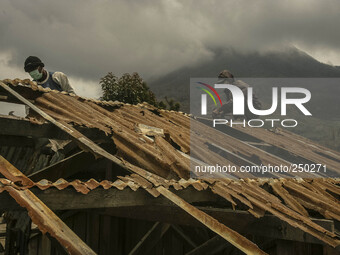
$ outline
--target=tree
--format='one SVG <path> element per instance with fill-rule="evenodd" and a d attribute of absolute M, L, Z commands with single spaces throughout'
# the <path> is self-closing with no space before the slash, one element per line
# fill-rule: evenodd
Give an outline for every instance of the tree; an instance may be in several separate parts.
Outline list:
<path fill-rule="evenodd" d="M 103 95 L 100 100 L 107 100 L 118 101 L 126 103 L 135 104 L 146 102 L 156 107 L 163 109 L 167 109 L 166 104 L 162 101 L 158 102 L 154 94 L 143 80 L 138 73 L 126 74 L 119 78 L 110 71 L 107 75 L 100 79 L 100 84 L 102 89 Z M 180 107 L 180 104 L 172 99 L 170 101 L 166 98 L 167 103 L 169 107 L 169 110 L 179 111 Z"/>
<path fill-rule="evenodd" d="M 168 100 L 168 99 L 166 96 L 165 99 L 169 107 L 169 110 L 179 111 L 180 107 L 180 105 L 177 101 L 176 103 L 173 99 Z"/>
<path fill-rule="evenodd" d="M 149 88 L 139 75 L 138 73 L 134 73 L 131 75 L 127 73 L 119 78 L 115 76 L 112 72 L 110 72 L 100 80 L 100 84 L 102 89 L 103 95 L 100 99 L 110 101 L 111 100 L 115 101 L 115 100 L 126 103 L 135 104 L 146 102 L 156 106 L 157 102 L 156 98 L 153 92 Z"/>

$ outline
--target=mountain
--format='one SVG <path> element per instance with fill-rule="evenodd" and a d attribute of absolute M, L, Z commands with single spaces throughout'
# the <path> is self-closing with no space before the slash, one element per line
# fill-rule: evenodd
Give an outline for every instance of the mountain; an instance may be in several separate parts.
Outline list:
<path fill-rule="evenodd" d="M 180 102 L 184 111 L 188 111 L 189 107 L 189 91 L 190 77 L 216 77 L 221 70 L 226 69 L 230 70 L 236 78 L 249 77 L 340 77 L 340 67 L 331 66 L 320 62 L 302 51 L 295 48 L 291 48 L 281 52 L 257 53 L 241 53 L 231 49 L 227 50 L 215 50 L 215 56 L 212 60 L 201 63 L 195 66 L 182 68 L 157 79 L 152 80 L 148 82 L 151 89 L 155 93 L 157 97 L 161 99 L 165 97 L 172 98 Z"/>
<path fill-rule="evenodd" d="M 182 68 L 157 79 L 148 82 L 151 89 L 160 100 L 165 97 L 172 98 L 181 103 L 181 110 L 185 112 L 189 112 L 190 77 L 195 78 L 212 78 L 217 77 L 221 70 L 226 69 L 230 70 L 234 75 L 236 79 L 242 79 L 247 82 L 246 78 L 286 78 L 284 77 L 294 78 L 298 77 L 305 78 L 331 78 L 340 77 L 340 67 L 328 65 L 320 62 L 307 54 L 295 48 L 292 48 L 285 51 L 278 52 L 262 53 L 241 53 L 234 50 L 220 51 L 216 50 L 214 59 L 209 61 L 205 61 L 195 66 Z M 299 120 L 299 126 L 290 131 L 295 132 L 299 134 L 336 150 L 340 150 L 340 106 L 338 98 L 340 91 L 339 81 L 332 79 L 312 79 L 307 85 L 312 94 L 312 99 L 308 104 L 308 109 L 310 109 L 313 115 L 311 118 L 302 118 L 300 112 L 295 111 L 291 117 Z M 271 83 L 271 79 L 267 79 L 268 84 L 261 82 L 257 84 L 254 81 L 249 83 L 255 89 L 257 95 L 267 110 L 270 106 L 271 100 Z"/>

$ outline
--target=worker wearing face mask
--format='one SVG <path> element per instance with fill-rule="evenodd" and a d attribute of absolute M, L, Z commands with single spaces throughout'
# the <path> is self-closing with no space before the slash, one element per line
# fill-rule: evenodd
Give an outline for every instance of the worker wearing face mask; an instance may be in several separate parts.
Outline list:
<path fill-rule="evenodd" d="M 53 90 L 64 91 L 68 92 L 69 93 L 75 93 L 73 89 L 69 83 L 67 76 L 64 73 L 60 72 L 48 72 L 48 71 L 44 69 L 44 64 L 38 57 L 34 56 L 30 56 L 25 60 L 24 67 L 26 73 L 27 71 L 32 78 L 32 79 L 37 82 L 38 85 L 40 85 L 45 88 L 49 88 Z"/>

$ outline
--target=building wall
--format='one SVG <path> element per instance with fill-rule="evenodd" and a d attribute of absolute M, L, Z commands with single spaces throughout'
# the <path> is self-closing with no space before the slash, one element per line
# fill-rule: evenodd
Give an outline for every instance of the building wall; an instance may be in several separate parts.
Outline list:
<path fill-rule="evenodd" d="M 76 212 L 68 211 L 60 215 L 67 225 L 98 254 L 103 255 L 122 255 L 129 254 L 133 249 L 152 228 L 154 230 L 134 254 L 142 254 L 183 255 L 188 253 L 195 248 L 170 225 L 165 223 L 160 223 L 155 227 L 155 222 L 115 217 L 104 215 L 95 210 L 89 211 L 80 211 Z M 290 254 L 313 255 L 334 255 L 339 253 L 332 248 L 322 245 L 282 240 L 270 240 L 267 238 L 247 235 L 247 238 L 254 241 L 266 252 L 271 255 L 286 255 Z M 55 239 L 40 235 L 38 235 L 29 241 L 29 255 L 60 255 L 67 254 Z M 189 226 L 178 226 L 190 241 L 198 246 L 202 244 L 215 236 L 215 234 L 205 228 L 201 228 Z M 209 248 L 211 254 L 224 255 L 228 254 L 233 255 L 241 255 L 243 253 L 226 242 Z M 208 253 L 193 253 L 206 255 Z"/>

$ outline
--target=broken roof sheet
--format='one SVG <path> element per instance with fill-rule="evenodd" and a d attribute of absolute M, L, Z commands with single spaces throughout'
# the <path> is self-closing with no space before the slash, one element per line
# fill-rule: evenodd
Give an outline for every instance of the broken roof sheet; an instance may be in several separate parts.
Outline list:
<path fill-rule="evenodd" d="M 222 197 L 235 206 L 240 205 L 247 206 L 250 213 L 257 217 L 261 217 L 265 212 L 269 212 L 295 227 L 299 228 L 333 246 L 339 246 L 339 241 L 336 235 L 324 229 L 310 220 L 307 209 L 315 211 L 330 219 L 339 219 L 340 213 L 338 200 L 339 190 L 339 179 L 318 179 L 310 180 L 280 179 L 258 180 L 248 179 L 235 181 L 226 179 L 201 181 L 188 184 L 189 159 L 184 154 L 189 152 L 190 120 L 188 116 L 184 114 L 166 111 L 160 111 L 148 105 L 142 104 L 135 106 L 124 104 L 120 104 L 108 109 L 93 101 L 74 96 L 68 96 L 64 93 L 50 92 L 40 94 L 34 97 L 34 104 L 54 118 L 65 123 L 94 127 L 112 136 L 120 155 L 131 169 L 141 168 L 170 179 L 174 178 L 178 180 L 163 180 L 157 184 L 157 178 L 151 183 L 144 179 L 136 181 L 132 175 L 123 177 L 118 181 L 104 184 L 114 187 L 121 185 L 135 189 L 141 187 L 149 192 L 158 186 L 167 189 L 172 186 L 178 188 L 187 185 L 199 186 L 203 189 L 208 187 L 216 194 Z M 216 131 L 214 143 L 225 147 L 235 153 L 250 156 L 255 152 L 253 148 L 235 138 Z M 77 180 L 73 182 L 60 181 L 61 186 L 44 181 L 36 183 L 26 183 L 26 187 L 37 186 L 41 188 L 71 186 L 84 193 L 99 186 L 104 187 L 101 183 L 95 181 L 83 182 Z M 136 124 L 150 125 L 164 130 L 164 136 L 156 136 L 152 142 L 136 129 Z M 255 150 L 256 155 L 264 162 L 275 164 L 287 163 L 283 160 L 260 150 Z M 30 115 L 30 121 L 41 123 L 42 119 L 35 115 Z M 335 168 L 339 167 L 339 162 L 324 156 L 323 160 L 332 160 Z M 205 132 L 207 126 L 201 125 L 201 132 Z M 214 161 L 220 160 L 219 155 L 215 155 Z M 202 140 L 201 145 L 206 147 L 206 141 Z M 18 178 L 12 175 L 9 179 Z M 154 191 L 154 196 L 159 194 Z"/>
<path fill-rule="evenodd" d="M 5 80 L 6 84 L 18 85 L 12 88 L 24 93 L 39 91 L 38 94 L 28 95 L 35 105 L 58 121 L 69 123 L 75 126 L 84 126 L 100 130 L 112 138 L 118 149 L 118 155 L 127 161 L 142 168 L 166 178 L 189 178 L 190 158 L 184 154 L 189 154 L 190 137 L 195 140 L 194 147 L 195 154 L 191 156 L 208 164 L 216 164 L 225 165 L 226 159 L 217 152 L 212 152 L 211 146 L 225 152 L 258 164 L 269 165 L 288 165 L 290 162 L 270 152 L 263 150 L 232 136 L 208 127 L 198 121 L 193 120 L 186 114 L 171 111 L 159 110 L 147 104 L 132 105 L 115 102 L 107 102 L 103 105 L 101 101 L 88 99 L 74 95 L 67 95 L 67 93 L 54 91 L 37 86 L 31 88 L 22 86 L 17 84 L 32 84 L 28 81 L 14 80 Z M 249 135 L 257 138 L 269 144 L 285 150 L 292 154 L 311 162 L 328 165 L 329 171 L 340 172 L 340 153 L 321 146 L 283 130 L 277 129 L 274 133 L 264 129 L 234 128 Z M 164 135 L 155 135 L 153 140 L 141 132 L 138 126 L 142 124 L 164 130 Z M 45 121 L 35 114 L 29 115 L 30 121 L 40 123 Z M 246 173 L 239 174 L 233 173 L 236 177 L 255 178 L 254 174 Z M 190 121 L 195 121 L 195 132 L 190 132 Z M 303 173 L 295 173 L 295 175 L 287 174 L 287 177 L 299 176 L 304 177 Z M 241 165 L 239 161 L 227 161 L 231 165 Z M 315 173 L 315 177 L 326 177 L 323 173 Z M 205 138 L 209 136 L 209 141 Z"/>

